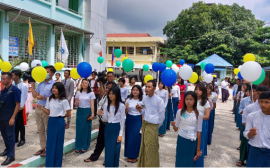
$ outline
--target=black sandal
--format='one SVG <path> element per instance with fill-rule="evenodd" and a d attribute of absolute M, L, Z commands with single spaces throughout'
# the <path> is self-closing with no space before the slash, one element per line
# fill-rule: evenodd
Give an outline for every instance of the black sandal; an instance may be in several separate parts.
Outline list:
<path fill-rule="evenodd" d="M 130 161 L 130 163 L 135 163 L 139 160 L 138 159 L 134 159 L 134 161 Z M 132 160 L 133 160 L 133 159 L 132 158 Z"/>
<path fill-rule="evenodd" d="M 43 153 L 39 155 L 42 157 L 46 157 L 46 151 L 45 150 L 42 152 Z"/>
<path fill-rule="evenodd" d="M 240 161 L 236 162 L 236 166 L 241 167 L 245 165 L 244 162 L 239 160 Z"/>
<path fill-rule="evenodd" d="M 240 150 L 240 147 L 238 147 L 237 150 Z"/>
<path fill-rule="evenodd" d="M 40 150 L 33 155 L 37 156 L 41 155 L 41 154 L 45 151 L 41 149 L 42 150 Z"/>
<path fill-rule="evenodd" d="M 86 159 L 84 159 L 84 162 L 93 162 L 90 158 L 90 157 Z M 89 160 L 91 161 L 88 161 Z"/>

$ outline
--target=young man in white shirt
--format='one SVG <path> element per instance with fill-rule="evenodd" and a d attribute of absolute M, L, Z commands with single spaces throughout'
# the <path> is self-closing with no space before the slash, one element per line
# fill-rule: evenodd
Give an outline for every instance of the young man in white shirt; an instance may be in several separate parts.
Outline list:
<path fill-rule="evenodd" d="M 159 151 L 158 132 L 159 128 L 163 123 L 164 118 L 165 120 L 164 106 L 164 102 L 160 97 L 155 94 L 156 86 L 156 82 L 153 80 L 151 80 L 147 82 L 145 90 L 147 96 L 144 97 L 141 103 L 136 105 L 136 110 L 140 111 L 144 116 L 144 120 L 142 126 L 142 136 L 139 157 L 137 166 L 140 167 L 160 167 L 159 155 Z M 146 108 L 143 112 L 142 108 Z"/>
<path fill-rule="evenodd" d="M 247 163 L 247 167 L 270 167 L 270 92 L 268 91 L 263 93 L 262 93 L 259 98 L 259 102 L 261 109 L 261 110 L 251 113 L 247 116 L 246 127 L 244 132 L 244 136 L 250 141 L 248 142 L 251 146 L 250 149 Z"/>
<path fill-rule="evenodd" d="M 222 103 L 227 102 L 229 95 L 229 91 L 228 91 L 230 83 L 229 85 L 228 81 L 228 77 L 226 77 L 221 83 L 222 97 Z"/>

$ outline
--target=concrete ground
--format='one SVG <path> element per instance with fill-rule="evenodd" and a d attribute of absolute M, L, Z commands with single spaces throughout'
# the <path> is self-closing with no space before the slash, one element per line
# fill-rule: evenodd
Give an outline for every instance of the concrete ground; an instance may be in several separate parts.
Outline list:
<path fill-rule="evenodd" d="M 208 146 L 208 154 L 205 158 L 205 167 L 235 167 L 235 163 L 239 158 L 239 151 L 235 149 L 240 145 L 239 136 L 239 132 L 236 128 L 234 121 L 234 117 L 230 111 L 233 106 L 233 102 L 230 96 L 228 103 L 222 103 L 220 97 L 219 95 L 216 112 L 215 125 L 213 136 L 212 145 Z M 16 147 L 16 160 L 13 164 L 17 163 L 33 156 L 34 153 L 40 149 L 38 135 L 36 128 L 36 125 L 33 112 L 29 118 L 28 124 L 26 127 L 26 144 L 21 147 Z M 165 136 L 159 139 L 160 149 L 159 148 L 160 158 L 160 163 L 161 167 L 175 167 L 175 157 L 176 149 L 177 133 L 172 131 L 168 131 Z M 89 149 L 86 153 L 82 154 L 78 154 L 73 151 L 68 153 L 64 155 L 63 160 L 63 167 L 103 167 L 104 155 L 104 151 L 98 161 L 90 163 L 84 163 L 83 160 L 90 156 L 94 149 L 95 148 L 96 140 L 92 141 Z M 75 138 L 75 110 L 73 110 L 72 115 L 72 123 L 70 128 L 66 130 L 65 141 Z M 126 162 L 124 156 L 124 142 L 125 138 L 124 137 L 121 146 L 120 167 L 135 167 L 138 165 L 136 163 L 134 164 Z M 2 137 L 0 137 L 0 153 L 5 149 L 4 143 Z M 96 129 L 98 126 L 98 121 L 96 118 L 93 122 L 93 126 L 92 129 Z M 5 160 L 5 157 L 0 157 L 0 164 Z M 195 87 L 189 87 L 189 90 L 193 90 Z"/>

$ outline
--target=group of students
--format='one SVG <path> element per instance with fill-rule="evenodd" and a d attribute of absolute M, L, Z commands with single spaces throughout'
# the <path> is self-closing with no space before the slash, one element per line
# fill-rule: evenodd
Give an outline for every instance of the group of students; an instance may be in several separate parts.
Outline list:
<path fill-rule="evenodd" d="M 240 146 L 236 149 L 240 151 L 239 153 L 239 161 L 236 162 L 236 165 L 239 166 L 247 165 L 247 167 L 270 167 L 270 111 L 270 94 L 268 86 L 258 86 L 243 82 L 241 85 L 239 78 L 233 88 L 235 91 L 234 100 L 234 104 L 233 113 L 235 117 L 236 126 L 240 132 Z"/>

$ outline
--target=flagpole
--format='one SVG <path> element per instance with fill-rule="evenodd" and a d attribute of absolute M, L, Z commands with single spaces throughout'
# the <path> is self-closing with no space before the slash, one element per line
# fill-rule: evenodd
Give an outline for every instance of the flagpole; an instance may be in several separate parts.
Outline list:
<path fill-rule="evenodd" d="M 61 37 L 62 37 L 62 27 L 61 27 L 61 35 L 60 35 L 60 46 L 59 46 L 59 50 L 61 54 L 61 56 L 60 56 L 60 62 L 62 62 L 62 49 L 61 49 L 61 46 L 62 46 L 62 40 L 61 40 Z M 61 49 L 61 50 L 60 49 Z"/>
<path fill-rule="evenodd" d="M 29 56 L 28 56 L 28 66 L 30 62 L 30 45 L 29 45 L 30 39 L 28 38 L 28 47 L 29 47 L 29 52 L 28 52 Z M 28 37 L 30 36 L 30 24 L 29 24 L 29 34 Z M 30 17 L 29 17 L 29 21 L 30 21 Z M 30 22 L 29 23 L 30 23 Z"/>

